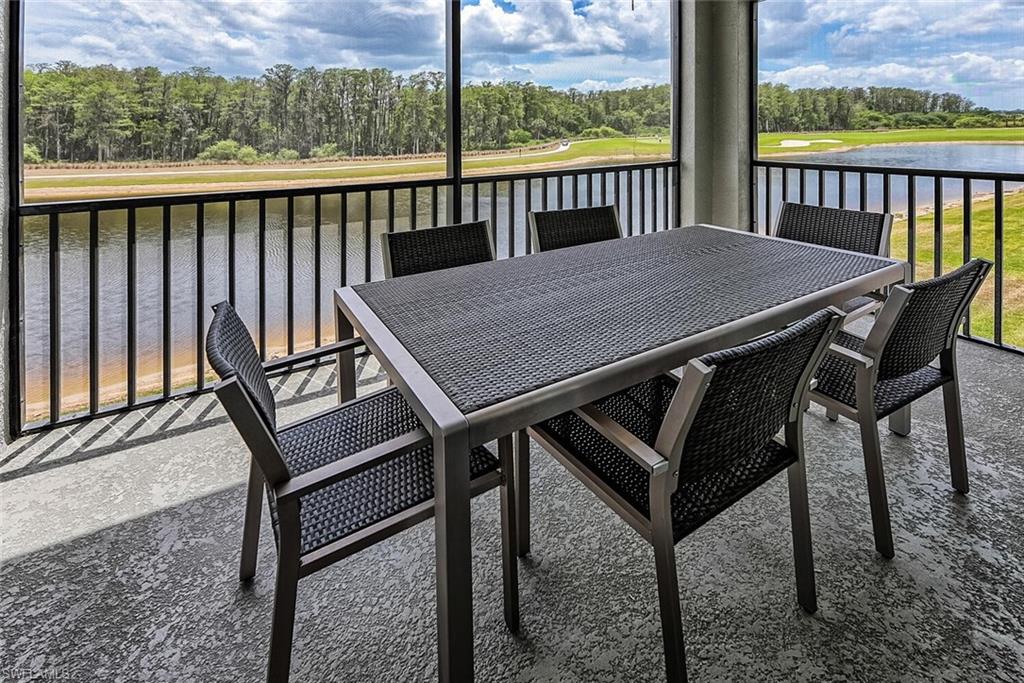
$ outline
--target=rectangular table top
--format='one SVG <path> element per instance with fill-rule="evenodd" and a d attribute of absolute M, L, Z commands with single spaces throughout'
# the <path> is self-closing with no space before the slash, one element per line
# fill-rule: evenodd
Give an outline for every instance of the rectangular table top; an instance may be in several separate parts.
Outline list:
<path fill-rule="evenodd" d="M 690 227 L 358 285 L 352 288 L 464 415 L 717 327 L 891 266 L 897 261 L 709 226 Z"/>

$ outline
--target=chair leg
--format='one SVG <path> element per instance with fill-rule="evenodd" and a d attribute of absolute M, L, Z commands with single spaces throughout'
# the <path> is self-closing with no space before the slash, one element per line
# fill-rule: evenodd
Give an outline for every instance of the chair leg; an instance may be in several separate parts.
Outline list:
<path fill-rule="evenodd" d="M 965 443 L 958 379 L 954 376 L 953 380 L 943 385 L 943 393 L 947 438 L 949 452 L 951 479 L 953 487 L 959 492 L 965 494 L 969 492 L 969 485 L 967 467 Z"/>
<path fill-rule="evenodd" d="M 860 413 L 858 417 L 861 434 L 875 542 L 876 550 L 886 558 L 892 558 L 894 553 L 890 519 L 882 463 L 878 425 L 875 415 Z"/>
<path fill-rule="evenodd" d="M 299 565 L 297 552 L 285 551 L 283 542 L 279 553 L 269 659 L 267 679 L 269 683 L 287 683 L 289 676 L 295 612 Z"/>
<path fill-rule="evenodd" d="M 787 471 L 793 542 L 793 547 L 797 586 L 798 602 L 805 612 L 812 614 L 817 611 L 815 579 L 805 469 L 802 461 L 798 461 L 789 467 Z"/>
<path fill-rule="evenodd" d="M 900 436 L 907 437 L 911 431 L 911 403 L 907 405 L 888 416 L 888 426 L 890 431 Z"/>
<path fill-rule="evenodd" d="M 667 681 L 671 683 L 684 683 L 687 679 L 686 672 L 684 640 L 680 601 L 674 551 L 674 542 L 670 521 L 665 520 L 654 524 L 652 543 L 654 549 L 661 621 L 663 638 Z"/>
<path fill-rule="evenodd" d="M 519 557 L 525 557 L 530 551 L 530 439 L 526 430 L 520 430 L 517 434 L 515 440 L 515 456 L 514 461 L 515 481 L 515 513 L 517 517 L 516 524 L 516 552 Z"/>
<path fill-rule="evenodd" d="M 251 458 L 247 490 L 247 495 L 243 527 L 242 548 L 239 575 L 239 579 L 243 582 L 251 580 L 255 576 L 259 540 L 261 512 L 263 497 L 263 478 L 255 459 Z"/>
<path fill-rule="evenodd" d="M 839 416 L 837 411 L 830 409 L 826 408 L 825 414 L 828 420 L 833 422 L 837 421 Z"/>
<path fill-rule="evenodd" d="M 502 481 L 500 488 L 500 504 L 504 615 L 507 626 L 512 633 L 518 632 L 520 618 L 519 609 L 518 564 L 516 553 L 517 540 L 516 535 L 516 479 L 514 471 L 513 438 L 511 434 L 498 440 L 499 453 Z"/>

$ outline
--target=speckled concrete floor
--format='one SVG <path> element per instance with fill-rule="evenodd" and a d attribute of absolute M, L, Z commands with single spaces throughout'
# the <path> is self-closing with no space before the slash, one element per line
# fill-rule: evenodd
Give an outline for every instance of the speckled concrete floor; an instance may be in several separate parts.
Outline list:
<path fill-rule="evenodd" d="M 856 427 L 850 422 L 828 423 L 816 407 L 807 420 L 808 471 L 820 609 L 814 617 L 802 614 L 795 601 L 784 477 L 779 477 L 677 546 L 691 680 L 1022 681 L 1024 669 L 1024 358 L 964 343 L 961 356 L 972 491 L 965 499 L 949 488 L 939 394 L 917 403 L 911 437 L 882 436 L 897 546 L 897 558 L 884 562 L 874 552 Z M 265 518 L 258 578 L 248 589 L 235 581 L 247 453 L 213 398 L 206 396 L 23 439 L 0 456 L 0 504 L 3 564 L 0 576 L 0 680 L 257 681 L 263 677 L 273 590 L 273 540 Z M 506 633 L 501 614 L 497 492 L 490 492 L 473 502 L 476 672 L 480 681 L 654 681 L 662 679 L 662 660 L 652 552 L 632 531 L 551 460 L 535 449 L 533 555 L 521 565 L 523 629 L 519 638 Z M 301 582 L 292 677 L 295 681 L 421 681 L 435 678 L 432 524 L 425 523 Z M 276 391 L 289 419 L 331 401 L 330 369 L 288 377 Z M 372 368 L 364 369 L 364 385 L 379 381 Z"/>

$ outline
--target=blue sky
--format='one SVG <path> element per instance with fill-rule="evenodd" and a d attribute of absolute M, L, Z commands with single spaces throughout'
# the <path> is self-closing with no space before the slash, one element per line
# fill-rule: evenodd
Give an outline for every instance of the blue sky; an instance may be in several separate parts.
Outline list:
<path fill-rule="evenodd" d="M 444 16 L 442 0 L 321 0 L 238 2 L 227 0 L 28 0 L 25 27 L 26 64 L 66 59 L 85 64 L 110 63 L 124 67 L 153 64 L 168 72 L 200 64 L 226 75 L 257 75 L 273 63 L 288 62 L 298 66 L 387 67 L 404 73 L 444 67 Z M 803 86 L 897 85 L 958 92 L 990 108 L 1024 108 L 1024 0 L 766 0 L 760 4 L 760 79 Z M 528 80 L 561 88 L 613 88 L 669 81 L 669 0 L 608 0 L 463 0 L 463 69 L 467 80 Z"/>
<path fill-rule="evenodd" d="M 976 104 L 994 109 L 1024 109 L 1024 0 L 916 0 L 899 2 L 880 0 L 766 0 L 759 5 L 759 25 L 760 81 L 784 82 L 794 87 L 877 85 L 903 86 L 955 92 L 971 98 Z"/>

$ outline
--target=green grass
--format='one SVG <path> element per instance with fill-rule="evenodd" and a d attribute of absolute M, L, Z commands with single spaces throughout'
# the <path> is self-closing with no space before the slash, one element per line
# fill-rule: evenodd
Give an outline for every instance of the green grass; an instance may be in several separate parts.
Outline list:
<path fill-rule="evenodd" d="M 356 163 L 347 168 L 328 170 L 298 166 L 291 170 L 260 172 L 242 167 L 214 174 L 206 173 L 163 174 L 139 176 L 52 178 L 44 176 L 27 176 L 25 183 L 26 191 L 45 189 L 101 188 L 95 196 L 112 194 L 111 189 L 128 186 L 183 185 L 218 183 L 267 182 L 294 180 L 339 180 L 401 175 L 428 174 L 444 174 L 445 160 L 432 160 L 419 163 L 397 161 L 392 165 L 379 161 Z M 669 141 L 658 142 L 656 138 L 612 138 L 577 142 L 565 151 L 529 157 L 530 152 L 521 158 L 512 157 L 502 158 L 482 157 L 465 159 L 464 168 L 470 174 L 496 168 L 506 168 L 541 164 L 564 163 L 587 158 L 632 157 L 647 159 L 670 154 Z"/>
<path fill-rule="evenodd" d="M 1004 194 L 1003 223 L 1004 227 L 1003 342 L 1024 348 L 1024 191 Z M 971 255 L 994 260 L 995 248 L 994 218 L 995 214 L 994 200 L 990 198 L 972 201 L 972 226 Z M 963 206 L 952 206 L 942 212 L 942 272 L 948 272 L 963 263 Z M 915 231 L 915 277 L 919 280 L 934 276 L 935 234 L 934 212 L 917 216 Z M 995 273 L 991 272 L 971 308 L 971 333 L 977 336 L 992 339 L 994 334 L 994 311 Z M 907 259 L 908 223 L 904 217 L 893 224 L 892 257 Z"/>
<path fill-rule="evenodd" d="M 949 128 L 945 129 L 918 129 L 879 131 L 823 131 L 807 133 L 763 133 L 759 135 L 759 154 L 766 156 L 783 153 L 800 153 L 819 152 L 857 146 L 883 144 L 922 142 L 1017 142 L 1024 143 L 1024 128 L 990 128 L 962 129 Z M 806 147 L 783 148 L 778 145 L 783 140 L 836 140 L 840 142 L 814 143 Z"/>

